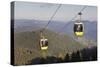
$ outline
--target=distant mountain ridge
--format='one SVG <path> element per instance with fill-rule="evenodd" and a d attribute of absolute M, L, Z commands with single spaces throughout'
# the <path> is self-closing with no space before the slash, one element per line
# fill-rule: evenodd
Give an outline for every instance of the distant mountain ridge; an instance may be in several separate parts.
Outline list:
<path fill-rule="evenodd" d="M 15 31 L 14 29 L 15 32 L 20 32 L 31 31 L 40 30 L 41 28 L 45 28 L 44 27 L 47 23 L 49 21 L 41 20 L 34 20 L 36 19 L 30 20 L 25 19 L 27 20 L 23 19 L 17 20 L 19 19 L 15 20 L 14 27 Z M 47 28 L 55 32 L 61 32 L 66 33 L 70 36 L 73 37 L 73 26 L 75 21 L 69 22 L 67 25 L 66 23 L 68 22 L 56 21 L 51 21 L 51 22 L 48 26 Z M 84 37 L 90 39 L 88 38 L 92 39 L 91 38 L 95 41 L 97 41 L 97 21 L 92 21 L 84 20 L 86 21 L 82 21 L 84 25 L 84 30 L 85 28 L 84 33 L 85 31 Z M 65 28 L 62 27 L 65 26 Z M 60 29 L 63 28 L 62 30 Z M 66 27 L 65 25 L 66 24 Z"/>

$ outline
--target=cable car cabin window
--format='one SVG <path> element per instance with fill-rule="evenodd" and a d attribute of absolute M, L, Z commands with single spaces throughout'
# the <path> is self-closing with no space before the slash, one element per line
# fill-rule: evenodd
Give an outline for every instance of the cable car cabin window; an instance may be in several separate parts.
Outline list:
<path fill-rule="evenodd" d="M 74 24 L 74 32 L 83 32 L 83 25 L 81 24 Z"/>
<path fill-rule="evenodd" d="M 41 40 L 42 47 L 48 46 L 48 41 L 46 40 L 42 41 Z"/>

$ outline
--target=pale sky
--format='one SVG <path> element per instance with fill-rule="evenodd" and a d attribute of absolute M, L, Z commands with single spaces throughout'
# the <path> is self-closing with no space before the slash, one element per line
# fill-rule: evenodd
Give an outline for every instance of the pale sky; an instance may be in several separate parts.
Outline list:
<path fill-rule="evenodd" d="M 44 20 L 49 20 L 50 18 L 53 14 L 59 5 L 60 4 L 55 4 L 45 3 L 41 3 L 27 2 L 15 2 L 15 19 L 29 19 Z M 74 15 L 76 14 L 85 6 L 83 5 L 73 5 L 63 4 L 58 11 L 52 20 L 63 21 L 69 21 L 72 17 L 76 16 Z M 83 19 L 84 20 L 88 20 L 92 21 L 97 20 L 97 7 L 95 6 L 87 6 L 87 7 L 83 12 L 82 20 Z"/>

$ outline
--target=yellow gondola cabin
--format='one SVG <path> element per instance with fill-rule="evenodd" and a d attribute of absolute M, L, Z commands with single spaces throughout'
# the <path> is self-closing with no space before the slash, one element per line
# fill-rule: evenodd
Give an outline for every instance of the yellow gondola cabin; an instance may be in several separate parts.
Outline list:
<path fill-rule="evenodd" d="M 40 39 L 40 46 L 41 50 L 47 50 L 48 48 L 48 39 L 42 38 L 44 39 Z"/>
<path fill-rule="evenodd" d="M 79 37 L 83 36 L 84 34 L 84 26 L 82 22 L 78 22 L 74 23 L 74 34 Z"/>

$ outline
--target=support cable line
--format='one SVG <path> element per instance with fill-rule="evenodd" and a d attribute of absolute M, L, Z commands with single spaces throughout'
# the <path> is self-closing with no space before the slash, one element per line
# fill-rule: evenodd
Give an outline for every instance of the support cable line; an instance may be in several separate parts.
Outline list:
<path fill-rule="evenodd" d="M 50 18 L 50 19 L 43 29 L 42 30 L 41 32 L 43 32 L 48 26 L 53 18 L 54 17 L 61 6 L 61 4 L 59 4 L 57 8 L 53 14 Z"/>

